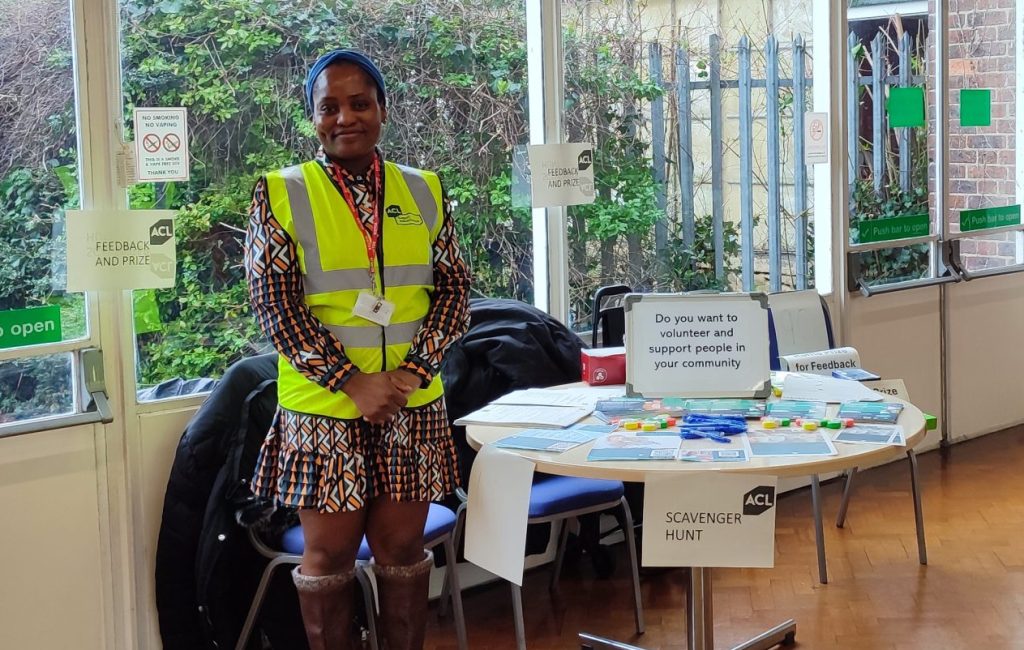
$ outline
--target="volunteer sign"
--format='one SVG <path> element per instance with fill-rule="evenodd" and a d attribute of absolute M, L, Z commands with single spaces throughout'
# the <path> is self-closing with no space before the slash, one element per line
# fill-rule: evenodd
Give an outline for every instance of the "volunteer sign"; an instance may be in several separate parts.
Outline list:
<path fill-rule="evenodd" d="M 0 313 L 0 349 L 11 348 L 57 342 L 62 341 L 61 317 L 59 305 L 5 311 Z"/>
<path fill-rule="evenodd" d="M 145 182 L 187 181 L 190 177 L 187 122 L 187 108 L 136 108 L 134 112 L 134 121 L 137 167 L 137 182 Z"/>
<path fill-rule="evenodd" d="M 774 476 L 704 472 L 672 475 L 649 475 L 645 487 L 643 548 L 642 557 L 644 566 L 679 567 L 752 567 L 765 568 L 774 566 L 775 503 L 777 480 Z"/>
<path fill-rule="evenodd" d="M 577 205 L 593 203 L 595 198 L 594 187 L 593 148 L 591 144 L 583 143 L 568 143 L 566 144 L 532 145 L 528 148 L 531 184 L 532 207 L 536 208 Z"/>
<path fill-rule="evenodd" d="M 668 294 L 628 294 L 625 299 L 626 333 L 626 389 L 630 396 L 666 397 L 764 398 L 770 394 L 770 370 L 768 336 L 767 298 L 762 294 L 724 294 L 702 295 Z"/>
<path fill-rule="evenodd" d="M 174 286 L 176 266 L 174 226 L 174 210 L 151 210 L 106 212 L 84 210 L 67 212 L 67 237 L 68 291 L 170 288 Z"/>

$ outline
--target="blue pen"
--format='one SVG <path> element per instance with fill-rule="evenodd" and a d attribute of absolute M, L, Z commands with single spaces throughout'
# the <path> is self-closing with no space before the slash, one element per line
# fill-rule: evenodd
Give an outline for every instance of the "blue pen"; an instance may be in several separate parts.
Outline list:
<path fill-rule="evenodd" d="M 692 428 L 694 429 L 681 429 L 681 437 L 685 439 L 709 439 L 721 443 L 730 443 L 730 440 L 724 435 L 718 432 Z"/>

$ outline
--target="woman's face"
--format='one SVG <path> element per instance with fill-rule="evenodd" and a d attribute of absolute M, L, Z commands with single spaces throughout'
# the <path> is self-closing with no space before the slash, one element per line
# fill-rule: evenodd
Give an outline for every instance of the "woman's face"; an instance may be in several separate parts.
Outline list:
<path fill-rule="evenodd" d="M 333 159 L 352 171 L 363 171 L 370 165 L 387 113 L 378 100 L 377 87 L 369 75 L 353 63 L 344 62 L 327 67 L 315 81 L 313 92 L 313 119 L 318 138 L 327 154 Z"/>

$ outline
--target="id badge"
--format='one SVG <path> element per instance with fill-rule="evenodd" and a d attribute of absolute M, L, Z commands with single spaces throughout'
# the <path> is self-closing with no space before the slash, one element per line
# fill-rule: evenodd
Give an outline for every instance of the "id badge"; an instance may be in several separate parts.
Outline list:
<path fill-rule="evenodd" d="M 359 294 L 356 304 L 353 309 L 353 313 L 358 316 L 381 326 L 387 326 L 390 322 L 395 309 L 395 304 L 368 291 L 364 291 Z"/>

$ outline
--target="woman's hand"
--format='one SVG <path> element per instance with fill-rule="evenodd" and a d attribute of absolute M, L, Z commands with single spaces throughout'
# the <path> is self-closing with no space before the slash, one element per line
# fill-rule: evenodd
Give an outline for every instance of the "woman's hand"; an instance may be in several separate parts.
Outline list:
<path fill-rule="evenodd" d="M 396 387 L 407 396 L 421 387 L 421 381 L 419 377 L 409 370 L 401 369 L 396 369 L 385 373 Z"/>
<path fill-rule="evenodd" d="M 360 372 L 348 380 L 344 385 L 341 390 L 351 398 L 362 414 L 364 419 L 372 424 L 383 424 L 391 420 L 400 409 L 406 405 L 409 392 L 401 391 L 396 385 L 396 381 L 390 377 L 390 373 L 372 373 Z"/>

